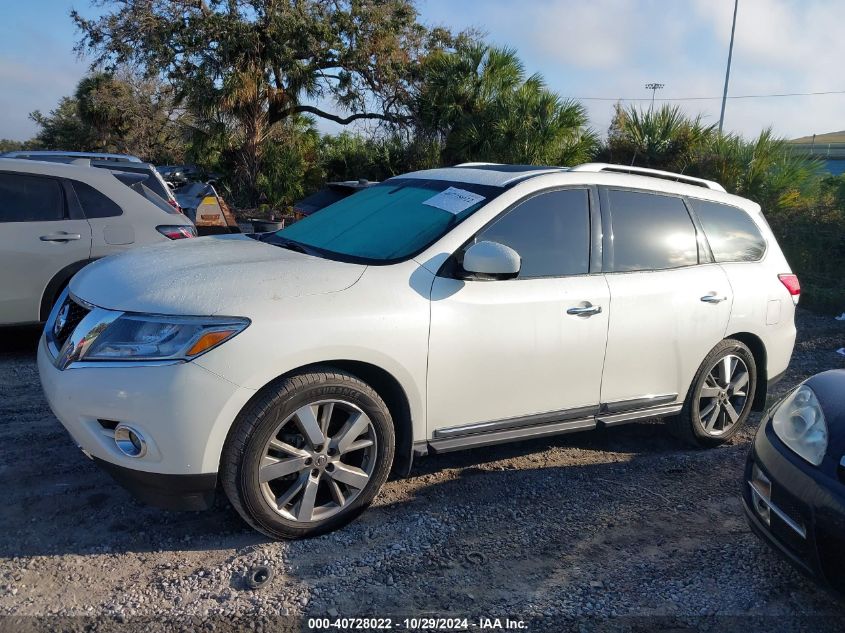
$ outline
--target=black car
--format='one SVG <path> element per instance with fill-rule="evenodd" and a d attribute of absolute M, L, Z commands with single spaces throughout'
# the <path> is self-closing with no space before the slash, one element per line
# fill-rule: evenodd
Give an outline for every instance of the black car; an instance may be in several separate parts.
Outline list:
<path fill-rule="evenodd" d="M 832 370 L 813 376 L 798 386 L 770 410 L 757 433 L 747 460 L 743 493 L 745 511 L 753 531 L 805 573 L 840 592 L 845 592 L 845 370 Z"/>

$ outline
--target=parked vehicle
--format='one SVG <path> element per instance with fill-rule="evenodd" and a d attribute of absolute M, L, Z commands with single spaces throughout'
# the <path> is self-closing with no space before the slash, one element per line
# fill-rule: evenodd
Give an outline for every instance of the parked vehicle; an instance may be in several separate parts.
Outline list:
<path fill-rule="evenodd" d="M 276 233 L 270 241 L 228 235 L 130 252 L 93 265 L 76 276 L 48 321 L 37 358 L 43 387 L 54 412 L 84 450 L 143 500 L 169 507 L 206 508 L 218 482 L 247 523 L 271 537 L 304 537 L 345 525 L 368 506 L 391 471 L 406 474 L 415 456 L 621 424 L 646 417 L 669 416 L 673 430 L 700 447 L 720 444 L 735 434 L 753 409 L 764 408 L 767 385 L 786 370 L 795 340 L 794 313 L 799 287 L 757 204 L 726 193 L 718 184 L 676 174 L 599 164 L 562 168 L 475 164 L 410 173 L 362 190 Z"/>
<path fill-rule="evenodd" d="M 165 165 L 163 166 L 156 166 L 157 170 L 167 183 L 168 182 L 174 189 L 184 184 L 201 180 L 200 171 L 194 167 L 186 165 Z"/>
<path fill-rule="evenodd" d="M 44 322 L 53 304 L 72 276 L 91 261 L 136 246 L 196 235 L 193 225 L 147 187 L 145 176 L 79 166 L 30 160 L 0 159 L 0 325 Z"/>
<path fill-rule="evenodd" d="M 141 174 L 147 177 L 143 184 L 165 201 L 178 212 L 183 212 L 175 196 L 173 191 L 153 165 L 148 163 L 130 164 L 108 161 L 90 160 L 90 166 L 115 171 L 121 171 L 127 173 Z"/>
<path fill-rule="evenodd" d="M 295 203 L 293 206 L 294 215 L 297 219 L 301 219 L 342 199 L 378 183 L 369 181 L 365 179 L 360 179 L 356 181 L 345 181 L 331 182 L 327 183 L 325 187 Z"/>
<path fill-rule="evenodd" d="M 743 496 L 746 515 L 753 531 L 779 553 L 808 575 L 841 592 L 845 592 L 845 370 L 832 370 L 813 376 L 798 386 L 772 408 L 759 428 L 747 460 Z"/>
<path fill-rule="evenodd" d="M 236 219 L 222 197 L 218 193 L 212 183 L 190 182 L 179 187 L 176 191 L 176 198 L 180 206 L 188 217 L 192 220 L 197 228 L 198 234 L 202 236 L 240 232 Z"/>
<path fill-rule="evenodd" d="M 0 158 L 11 158 L 37 160 L 48 162 L 67 162 L 67 159 L 86 159 L 124 163 L 139 163 L 143 162 L 139 157 L 125 154 L 90 152 L 83 152 L 52 150 L 18 150 L 4 153 L 0 155 Z"/>
<path fill-rule="evenodd" d="M 181 211 L 173 192 L 164 179 L 154 166 L 148 163 L 143 163 L 139 158 L 128 155 L 54 151 L 39 151 L 35 152 L 11 152 L 4 156 L 24 159 L 80 165 L 131 173 L 142 174 L 146 176 L 145 186 L 166 201 L 178 211 Z"/>

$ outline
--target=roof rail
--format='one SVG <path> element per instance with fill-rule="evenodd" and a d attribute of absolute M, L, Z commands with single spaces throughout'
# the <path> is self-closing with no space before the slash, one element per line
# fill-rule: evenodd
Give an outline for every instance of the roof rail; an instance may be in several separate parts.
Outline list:
<path fill-rule="evenodd" d="M 625 173 L 625 174 L 638 175 L 674 181 L 681 183 L 702 187 L 715 191 L 726 192 L 723 186 L 716 182 L 676 173 L 654 169 L 631 166 L 600 163 L 586 163 L 571 168 L 572 171 L 591 172 Z"/>

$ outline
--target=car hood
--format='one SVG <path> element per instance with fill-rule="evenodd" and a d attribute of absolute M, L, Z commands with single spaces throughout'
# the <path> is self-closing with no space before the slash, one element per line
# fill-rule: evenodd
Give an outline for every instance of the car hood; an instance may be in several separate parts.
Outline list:
<path fill-rule="evenodd" d="M 71 281 L 70 290 L 75 296 L 94 305 L 115 310 L 163 314 L 249 316 L 260 304 L 305 296 L 338 292 L 350 287 L 360 278 L 366 266 L 334 261 L 307 255 L 238 235 L 180 240 L 132 250 L 93 263 L 80 271 Z"/>

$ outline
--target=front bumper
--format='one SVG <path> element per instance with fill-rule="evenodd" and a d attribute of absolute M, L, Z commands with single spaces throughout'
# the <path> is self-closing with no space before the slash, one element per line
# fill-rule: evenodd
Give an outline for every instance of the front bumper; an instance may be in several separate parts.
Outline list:
<path fill-rule="evenodd" d="M 745 511 L 752 530 L 805 574 L 840 592 L 845 592 L 845 486 L 800 458 L 781 442 L 772 429 L 770 419 L 766 419 L 761 425 L 748 456 L 743 487 L 743 499 Z M 757 509 L 759 503 L 751 484 L 754 465 L 771 481 L 771 491 L 768 504 L 771 508 L 769 524 L 763 519 Z"/>
<path fill-rule="evenodd" d="M 116 465 L 94 457 L 95 462 L 123 487 L 142 503 L 169 510 L 204 510 L 210 508 L 214 501 L 217 479 L 217 473 L 190 475 L 171 475 L 145 472 Z"/>
<path fill-rule="evenodd" d="M 117 363 L 71 367 L 61 370 L 55 366 L 43 336 L 38 349 L 38 367 L 44 393 L 53 412 L 83 451 L 94 458 L 141 499 L 168 507 L 197 508 L 199 498 L 213 490 L 225 438 L 236 416 L 255 391 L 240 387 L 193 363 L 179 363 L 157 366 L 122 366 Z M 118 423 L 127 424 L 139 431 L 147 442 L 147 451 L 142 457 L 132 458 L 119 451 L 114 440 L 114 426 Z M 169 490 L 185 492 L 186 503 L 181 506 L 172 499 L 180 495 L 164 494 L 160 503 L 155 501 Z"/>

